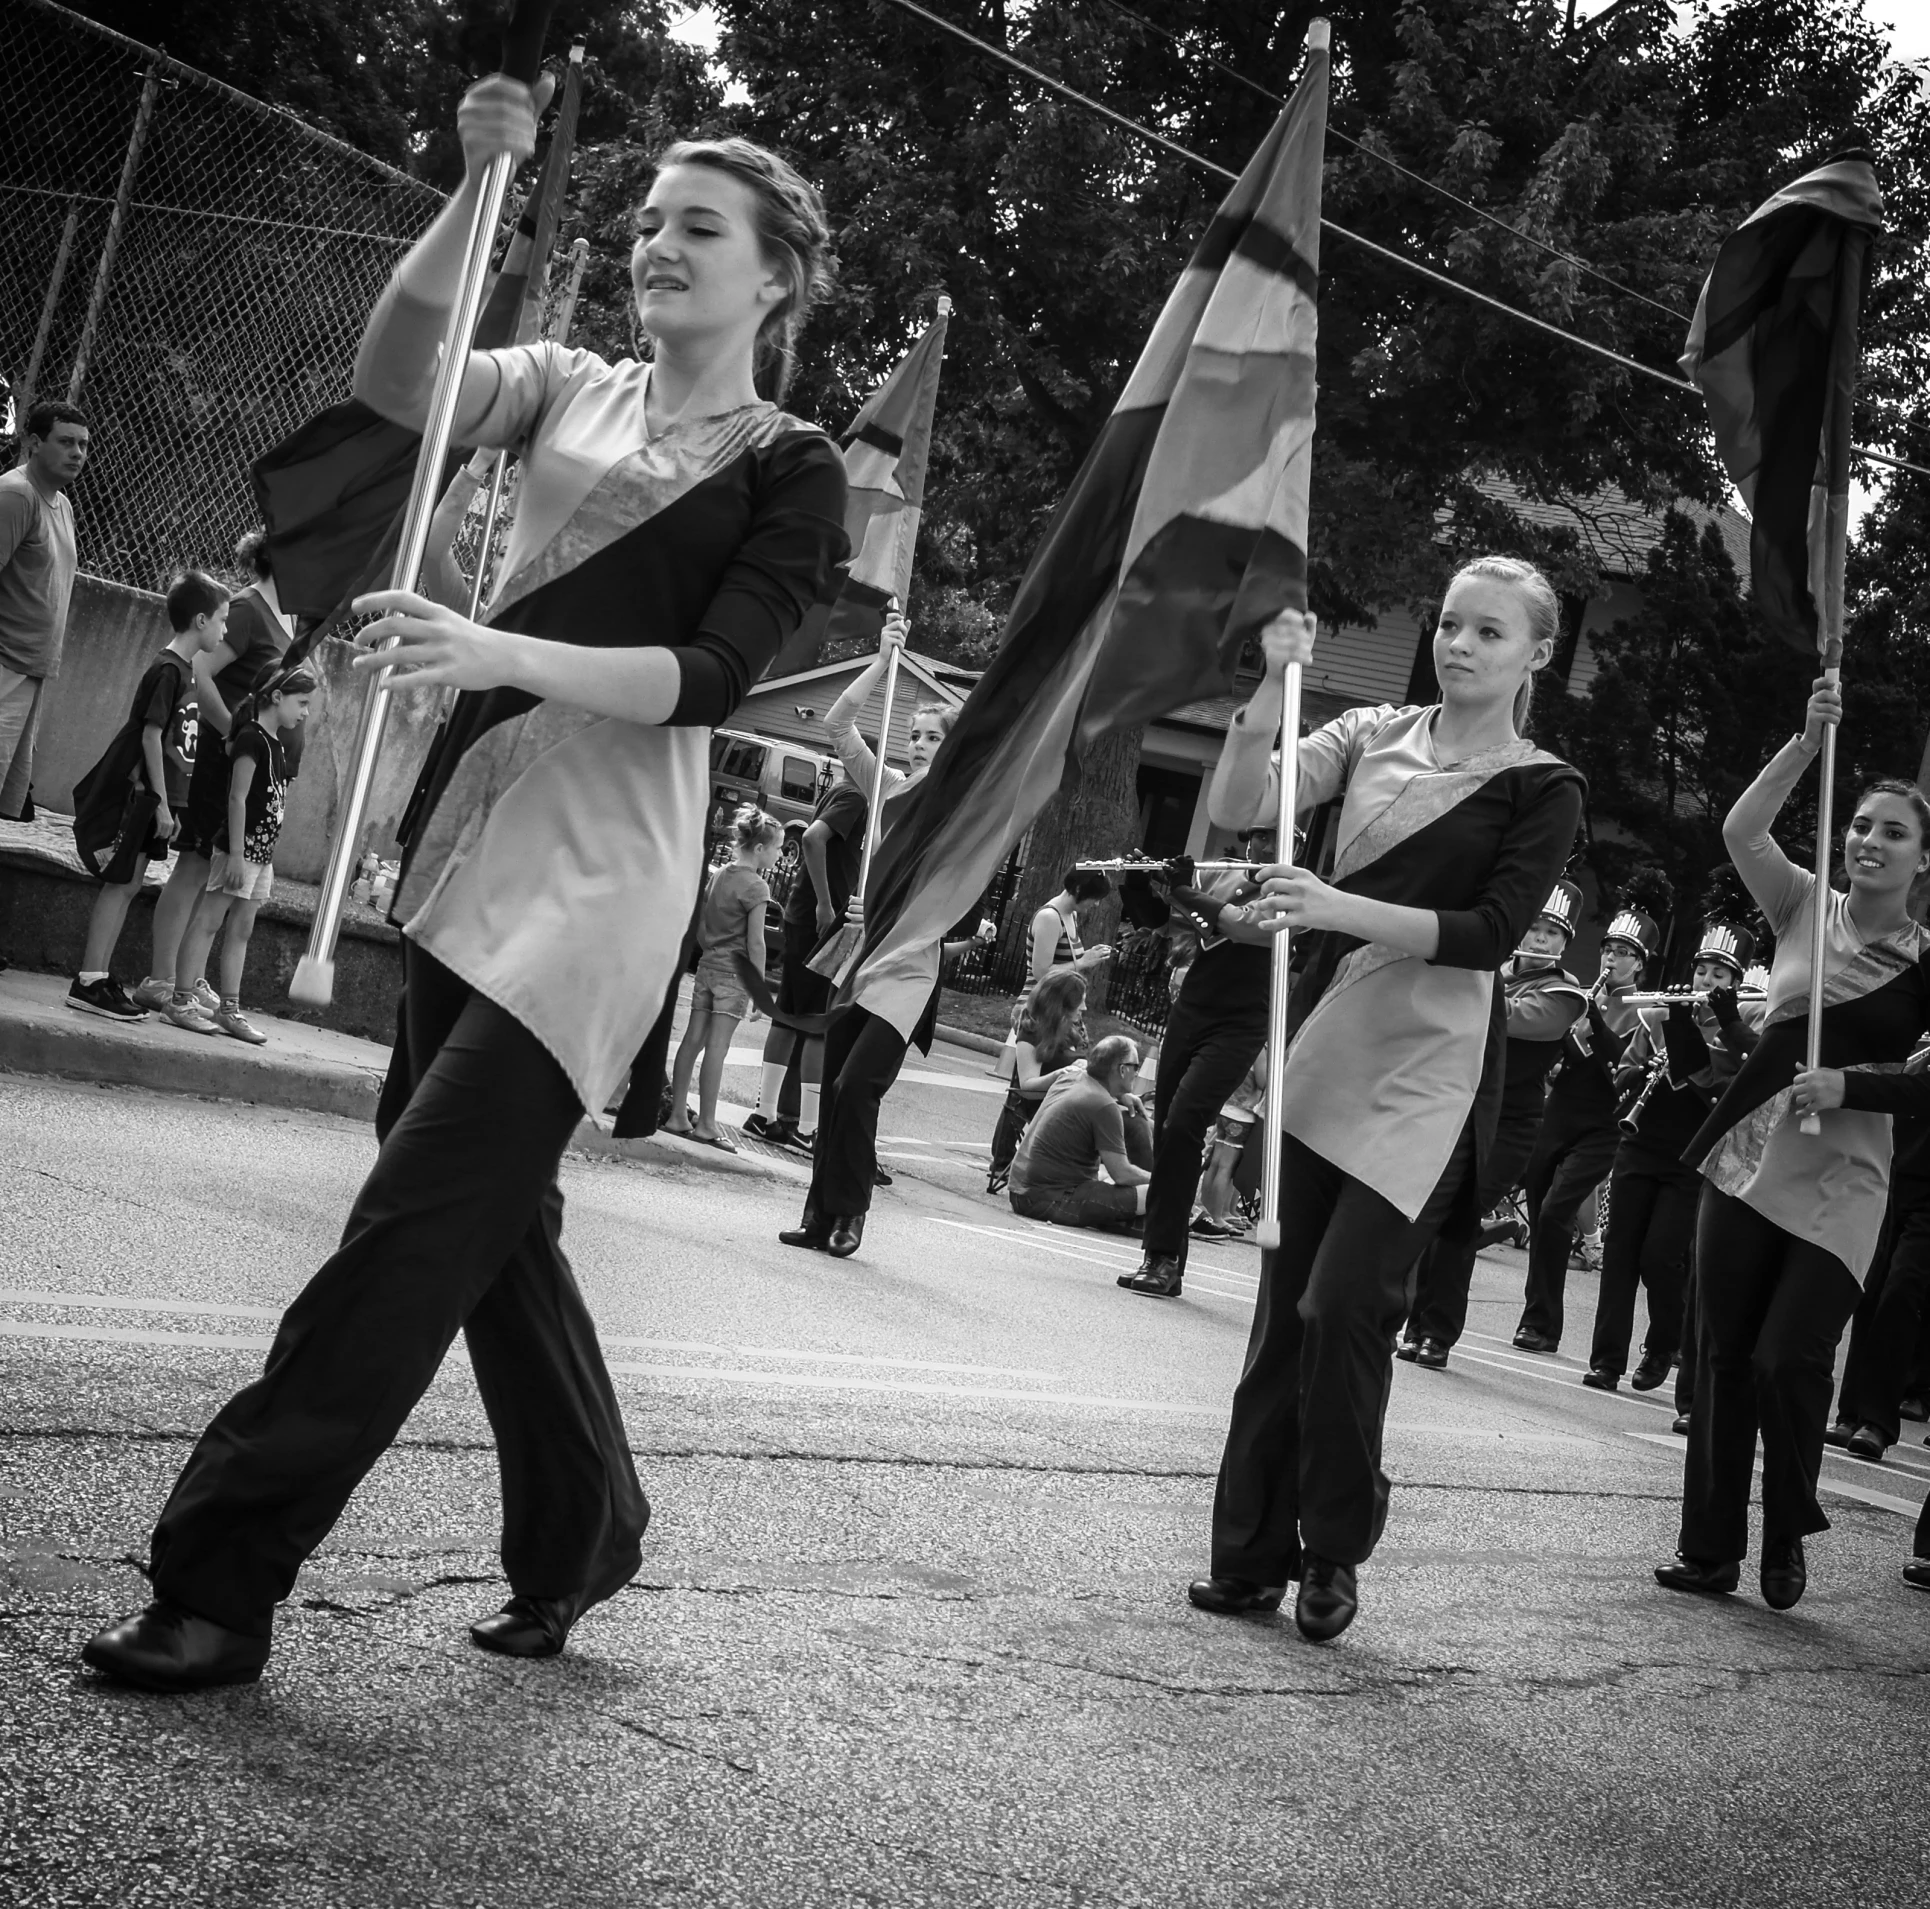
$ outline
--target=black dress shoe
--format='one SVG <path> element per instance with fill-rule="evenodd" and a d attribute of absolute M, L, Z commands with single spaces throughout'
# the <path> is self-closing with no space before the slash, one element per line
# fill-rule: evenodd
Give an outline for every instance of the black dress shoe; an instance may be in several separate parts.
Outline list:
<path fill-rule="evenodd" d="M 1930 1418 L 1930 1409 L 1924 1398 L 1913 1395 L 1904 1397 L 1899 1403 L 1898 1412 L 1900 1418 L 1917 1422 L 1922 1422 Z"/>
<path fill-rule="evenodd" d="M 239 1633 L 191 1613 L 166 1598 L 158 1598 L 142 1612 L 100 1632 L 81 1650 L 82 1661 L 120 1682 L 151 1691 L 178 1692 L 257 1681 L 268 1658 L 271 1640 Z"/>
<path fill-rule="evenodd" d="M 1358 1612 L 1356 1567 L 1331 1561 L 1310 1552 L 1305 1554 L 1295 1609 L 1295 1625 L 1309 1641 L 1331 1641 L 1351 1624 Z"/>
<path fill-rule="evenodd" d="M 1198 1608 L 1218 1614 L 1235 1615 L 1262 1614 L 1277 1611 L 1285 1595 L 1285 1586 L 1269 1586 L 1241 1578 L 1214 1576 L 1191 1582 L 1188 1587 L 1189 1600 Z"/>
<path fill-rule="evenodd" d="M 579 1595 L 563 1598 L 512 1597 L 501 1610 L 470 1625 L 471 1640 L 480 1648 L 493 1653 L 522 1658 L 541 1658 L 560 1654 L 585 1601 Z"/>
<path fill-rule="evenodd" d="M 1735 1592 L 1740 1582 L 1739 1566 L 1733 1562 L 1720 1563 L 1700 1561 L 1679 1556 L 1675 1563 L 1654 1567 L 1654 1577 L 1659 1585 L 1674 1590 L 1712 1596 L 1726 1595 Z"/>
<path fill-rule="evenodd" d="M 813 1207 L 807 1204 L 798 1226 L 780 1231 L 778 1237 L 780 1242 L 788 1246 L 816 1250 L 827 1250 L 831 1229 L 831 1221 L 819 1215 Z"/>
<path fill-rule="evenodd" d="M 1434 1338 L 1424 1338 L 1419 1343 L 1414 1356 L 1414 1363 L 1423 1368 L 1436 1370 L 1444 1368 L 1448 1362 L 1450 1347 L 1444 1342 Z"/>
<path fill-rule="evenodd" d="M 1685 1437 L 1689 1435 L 1690 1427 L 1690 1414 L 1686 1410 L 1677 1414 L 1672 1423 L 1672 1432 L 1677 1435 Z"/>
<path fill-rule="evenodd" d="M 1849 1454 L 1871 1462 L 1882 1462 L 1888 1443 L 1879 1427 L 1866 1423 L 1855 1430 L 1845 1442 L 1844 1448 Z"/>
<path fill-rule="evenodd" d="M 1902 1579 L 1908 1586 L 1930 1592 L 1930 1558 L 1913 1558 L 1902 1567 Z"/>
<path fill-rule="evenodd" d="M 873 1172 L 873 1179 L 874 1187 L 881 1188 L 886 1188 L 894 1185 L 894 1178 L 892 1174 L 881 1166 L 874 1165 Z"/>
<path fill-rule="evenodd" d="M 1558 1351 L 1559 1343 L 1558 1339 L 1523 1328 L 1517 1331 L 1512 1343 L 1516 1349 L 1537 1353 L 1554 1353 Z"/>
<path fill-rule="evenodd" d="M 1802 1597 L 1806 1588 L 1806 1565 L 1801 1539 L 1795 1539 L 1773 1544 L 1765 1541 L 1760 1569 L 1760 1586 L 1764 1602 L 1772 1609 L 1780 1611 L 1792 1608 Z"/>
<path fill-rule="evenodd" d="M 1824 1444 L 1841 1449 L 1846 1447 L 1859 1428 L 1855 1421 L 1839 1418 L 1826 1428 L 1824 1435 Z"/>
<path fill-rule="evenodd" d="M 1396 1343 L 1394 1356 L 1399 1360 L 1411 1362 L 1417 1358 L 1420 1346 L 1420 1340 L 1409 1338 L 1404 1338 Z"/>
<path fill-rule="evenodd" d="M 1631 1375 L 1629 1382 L 1633 1390 L 1644 1392 L 1653 1390 L 1662 1385 L 1669 1375 L 1670 1363 L 1666 1358 L 1660 1359 L 1645 1354 Z"/>
<path fill-rule="evenodd" d="M 1607 1392 L 1615 1392 L 1619 1389 L 1620 1375 L 1604 1367 L 1592 1366 L 1583 1374 L 1581 1382 L 1586 1387 Z"/>
<path fill-rule="evenodd" d="M 847 1257 L 856 1252 L 862 1241 L 865 1221 L 865 1215 L 861 1214 L 833 1216 L 825 1250 L 835 1257 Z"/>
<path fill-rule="evenodd" d="M 1115 1283 L 1124 1289 L 1146 1296 L 1177 1299 L 1182 1293 L 1183 1269 L 1176 1255 L 1148 1254 L 1134 1272 L 1119 1276 Z"/>

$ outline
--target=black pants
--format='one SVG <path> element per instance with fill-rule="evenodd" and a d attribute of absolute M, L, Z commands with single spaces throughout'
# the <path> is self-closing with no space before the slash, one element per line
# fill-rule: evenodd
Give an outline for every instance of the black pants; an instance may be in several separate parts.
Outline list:
<path fill-rule="evenodd" d="M 1162 1038 L 1155 1088 L 1154 1156 L 1145 1209 L 1144 1251 L 1186 1261 L 1190 1224 L 1202 1171 L 1206 1142 L 1221 1109 L 1253 1065 L 1267 1037 L 1266 1003 L 1229 1016 L 1207 1004 L 1182 1002 L 1177 1004 Z"/>
<path fill-rule="evenodd" d="M 990 1170 L 995 1175 L 1008 1173 L 1023 1135 L 1042 1102 L 1042 1098 L 1027 1098 L 1020 1093 L 1015 1084 L 1008 1089 L 994 1128 L 990 1150 Z"/>
<path fill-rule="evenodd" d="M 826 1218 L 866 1213 L 871 1203 L 877 1159 L 877 1134 L 881 1104 L 903 1065 L 909 1043 L 890 1023 L 854 1004 L 838 1012 L 827 1027 L 820 1107 L 808 1208 Z"/>
<path fill-rule="evenodd" d="M 1614 1166 L 1620 1137 L 1613 1121 L 1585 1120 L 1557 1113 L 1544 1121 L 1525 1175 L 1525 1188 L 1530 1211 L 1530 1246 L 1522 1315 L 1517 1329 L 1559 1340 L 1563 1329 L 1565 1286 L 1575 1222 L 1584 1201 Z"/>
<path fill-rule="evenodd" d="M 1816 1498 L 1836 1349 L 1859 1298 L 1857 1282 L 1840 1259 L 1774 1225 L 1739 1200 L 1705 1184 L 1700 1197 L 1696 1249 L 1699 1283 L 1699 1368 L 1689 1436 L 1679 1550 L 1687 1558 L 1719 1564 L 1747 1556 L 1747 1517 L 1758 1432 L 1763 1456 L 1763 1537 L 1766 1547 L 1830 1528 Z"/>
<path fill-rule="evenodd" d="M 1451 1347 L 1464 1332 L 1473 1272 L 1479 1248 L 1479 1227 L 1489 1210 L 1516 1186 L 1533 1153 L 1540 1124 L 1539 1104 L 1531 1110 L 1512 1113 L 1504 1107 L 1482 1173 L 1470 1226 L 1436 1238 L 1421 1260 L 1406 1336 L 1413 1340 L 1429 1338 Z"/>
<path fill-rule="evenodd" d="M 151 1542 L 156 1591 L 236 1631 L 267 1636 L 275 1607 L 434 1378 L 458 1330 L 463 1333 L 498 1449 L 503 1499 L 502 1561 L 515 1594 L 556 1597 L 632 1575 L 648 1513 L 593 1323 L 559 1245 L 563 1204 L 556 1171 L 582 1108 L 562 1069 L 529 1031 L 406 940 L 403 1038 L 392 1061 L 411 1088 L 384 1096 L 394 1122 L 352 1207 L 340 1245 L 283 1316 L 261 1377 L 230 1400 L 203 1434 L 165 1506 Z"/>
<path fill-rule="evenodd" d="M 1912 1376 L 1930 1283 L 1930 1201 L 1891 1211 L 1851 1327 L 1850 1343 L 1837 1405 L 1838 1418 L 1879 1427 L 1887 1444 L 1896 1442 L 1900 1434 L 1899 1406 Z"/>
<path fill-rule="evenodd" d="M 1472 1168 L 1474 1138 L 1469 1125 L 1420 1216 L 1409 1222 L 1387 1200 L 1289 1136 L 1282 1151 L 1281 1210 L 1287 1224 L 1281 1248 L 1263 1254 L 1257 1308 L 1218 1478 L 1213 1519 L 1213 1573 L 1278 1586 L 1299 1575 L 1302 1548 L 1340 1563 L 1357 1564 L 1373 1551 L 1385 1523 L 1390 1485 L 1381 1467 L 1382 1433 L 1392 1374 L 1392 1340 L 1404 1309 L 1409 1270 L 1445 1217 Z"/>
<path fill-rule="evenodd" d="M 1627 1369 L 1638 1287 L 1647 1293 L 1648 1325 L 1643 1348 L 1646 1359 L 1666 1362 L 1676 1357 L 1683 1338 L 1687 1269 L 1702 1182 L 1694 1171 L 1625 1140 L 1614 1164 L 1590 1364 L 1619 1376 Z"/>

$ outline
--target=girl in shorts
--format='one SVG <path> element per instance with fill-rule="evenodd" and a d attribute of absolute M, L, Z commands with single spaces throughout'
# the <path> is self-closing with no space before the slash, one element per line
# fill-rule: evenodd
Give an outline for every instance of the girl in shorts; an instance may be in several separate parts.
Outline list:
<path fill-rule="evenodd" d="M 749 804 L 736 812 L 727 831 L 732 858 L 714 872 L 703 902 L 699 925 L 700 950 L 686 1029 L 676 1057 L 669 1092 L 670 1117 L 661 1129 L 731 1153 L 737 1151 L 716 1126 L 716 1110 L 724 1067 L 735 1027 L 752 1009 L 749 971 L 761 976 L 766 962 L 765 925 L 771 894 L 764 877 L 776 862 L 783 846 L 783 825 L 773 816 Z M 699 1105 L 694 1124 L 689 1120 L 684 1100 L 700 1058 Z"/>
<path fill-rule="evenodd" d="M 162 1013 L 175 1026 L 201 1034 L 223 1033 L 253 1045 L 265 1044 L 267 1038 L 240 1010 L 240 988 L 251 932 L 260 905 L 273 893 L 272 859 L 281 828 L 288 766 L 283 739 L 305 720 L 317 680 L 303 668 L 281 677 L 279 663 L 264 664 L 250 693 L 235 708 L 226 744 L 230 764 L 225 819 L 214 837 L 210 871 L 181 940 L 173 995 Z M 193 984 L 204 973 L 212 941 L 224 924 L 217 1008 L 209 1014 L 195 997 Z"/>

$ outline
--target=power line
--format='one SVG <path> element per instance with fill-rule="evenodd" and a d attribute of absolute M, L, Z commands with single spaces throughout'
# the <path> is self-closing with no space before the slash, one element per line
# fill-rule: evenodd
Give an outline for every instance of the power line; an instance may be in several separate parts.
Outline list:
<path fill-rule="evenodd" d="M 1472 215 L 1586 274 L 1620 295 L 1637 300 L 1686 325 L 1689 315 L 1611 277 L 1585 260 L 1526 231 L 1395 160 L 1391 156 L 1348 135 L 1329 124 L 1328 135 Z M 1103 0 L 1107 7 L 1168 41 L 1182 56 L 1199 59 L 1250 91 L 1282 108 L 1287 103 L 1281 96 L 1210 53 L 1193 55 L 1178 35 L 1152 21 L 1117 0 Z"/>
<path fill-rule="evenodd" d="M 1319 223 L 1324 229 L 1409 272 L 1668 387 L 1700 397 L 1699 387 L 1478 291 L 1449 276 L 1337 224 L 1323 215 Z M 1238 175 L 1045 73 L 912 0 L 890 1 L 1042 86 L 1206 172 L 1232 183 Z M 1929 467 L 1853 445 L 1853 454 L 1890 467 L 1930 476 Z"/>

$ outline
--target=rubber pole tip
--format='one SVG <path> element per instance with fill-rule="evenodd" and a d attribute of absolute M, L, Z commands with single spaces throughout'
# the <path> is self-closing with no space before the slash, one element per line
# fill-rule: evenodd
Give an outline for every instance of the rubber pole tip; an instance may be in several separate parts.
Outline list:
<path fill-rule="evenodd" d="M 1802 1116 L 1799 1122 L 1799 1131 L 1806 1136 L 1815 1136 L 1820 1134 L 1822 1130 L 1820 1115 L 1813 1112 Z"/>
<path fill-rule="evenodd" d="M 299 961 L 288 991 L 290 1000 L 305 1006 L 325 1007 L 332 1001 L 334 963 L 311 954 L 304 954 Z"/>
<path fill-rule="evenodd" d="M 1265 1251 L 1277 1250 L 1281 1244 L 1281 1229 L 1279 1221 L 1275 1218 L 1263 1217 L 1258 1223 L 1255 1229 L 1256 1243 Z"/>

